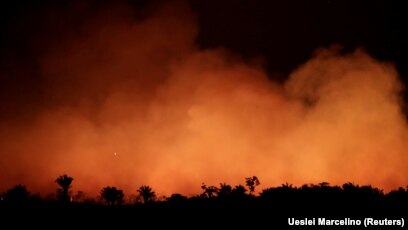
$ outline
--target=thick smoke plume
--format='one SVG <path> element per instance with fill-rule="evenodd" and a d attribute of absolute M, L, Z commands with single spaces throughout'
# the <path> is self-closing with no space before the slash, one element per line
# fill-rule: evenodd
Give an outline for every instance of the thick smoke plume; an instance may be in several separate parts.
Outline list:
<path fill-rule="evenodd" d="M 0 128 L 0 189 L 4 190 L 17 183 L 26 184 L 30 190 L 48 192 L 56 190 L 55 177 L 66 173 L 75 178 L 73 190 L 83 190 L 90 194 L 97 194 L 102 187 L 112 185 L 123 189 L 128 193 L 135 193 L 138 186 L 148 184 L 161 194 L 176 192 L 191 194 L 199 192 L 201 183 L 214 184 L 221 182 L 242 184 L 245 177 L 257 175 L 264 186 L 272 186 L 287 182 L 298 185 L 326 181 L 337 185 L 349 181 L 360 184 L 370 184 L 387 189 L 407 185 L 407 125 L 401 110 L 400 96 L 402 85 L 393 66 L 375 60 L 361 50 L 345 54 L 334 48 L 317 50 L 310 60 L 293 71 L 284 83 L 274 82 L 257 62 L 245 61 L 224 49 L 200 50 L 195 42 L 198 31 L 194 15 L 186 4 L 169 4 L 150 8 L 143 12 L 134 12 L 124 5 L 91 10 L 83 6 L 72 10 L 83 20 L 74 26 L 61 38 L 49 44 L 40 44 L 35 54 L 37 75 L 41 76 L 34 86 L 42 95 L 42 102 L 32 101 L 33 105 L 20 105 L 34 115 L 29 119 L 2 122 Z M 63 19 L 72 17 L 72 12 L 58 12 Z"/>

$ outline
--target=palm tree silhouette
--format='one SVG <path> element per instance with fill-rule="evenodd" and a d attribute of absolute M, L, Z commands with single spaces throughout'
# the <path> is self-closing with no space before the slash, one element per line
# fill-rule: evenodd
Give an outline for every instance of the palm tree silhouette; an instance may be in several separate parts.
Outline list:
<path fill-rule="evenodd" d="M 61 187 L 61 188 L 57 190 L 57 195 L 59 199 L 60 200 L 64 202 L 69 202 L 70 199 L 69 194 L 70 191 L 69 191 L 72 186 L 71 186 L 73 179 L 73 178 L 65 174 L 63 175 L 58 177 L 55 182 Z"/>
<path fill-rule="evenodd" d="M 153 201 L 156 196 L 155 192 L 152 189 L 152 188 L 146 185 L 142 185 L 137 191 L 142 198 L 144 203 L 149 203 Z"/>
<path fill-rule="evenodd" d="M 209 186 L 207 187 L 203 182 L 201 186 L 201 187 L 203 190 L 202 196 L 205 197 L 210 198 L 214 197 L 214 193 L 215 195 L 218 191 L 218 188 L 214 186 Z"/>
<path fill-rule="evenodd" d="M 123 191 L 114 187 L 106 186 L 108 187 L 103 188 L 100 193 L 101 193 L 102 198 L 107 202 L 107 204 L 111 206 L 118 205 L 122 204 L 124 196 L 124 195 Z"/>

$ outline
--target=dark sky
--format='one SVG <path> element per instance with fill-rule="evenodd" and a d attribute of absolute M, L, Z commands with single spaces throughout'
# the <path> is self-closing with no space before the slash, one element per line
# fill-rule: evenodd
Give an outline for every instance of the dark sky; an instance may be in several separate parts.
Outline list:
<path fill-rule="evenodd" d="M 407 83 L 407 55 L 403 48 L 406 39 L 403 38 L 406 18 L 402 1 L 365 1 L 352 1 L 322 0 L 307 1 L 229 0 L 220 1 L 216 0 L 203 1 L 191 0 L 192 5 L 198 16 L 199 28 L 198 45 L 203 48 L 224 47 L 245 57 L 262 57 L 266 62 L 267 69 L 272 72 L 279 72 L 284 76 L 300 64 L 306 61 L 316 48 L 339 44 L 343 46 L 346 51 L 361 47 L 376 58 L 380 60 L 387 60 L 395 63 L 403 79 Z M 35 53 L 42 49 L 46 49 L 47 44 L 59 39 L 75 28 L 75 23 L 80 24 L 83 18 L 71 14 L 69 23 L 56 21 L 45 24 L 40 15 L 53 13 L 59 14 L 64 12 L 64 7 L 73 4 L 64 1 L 56 3 L 52 1 L 2 1 L 0 32 L 1 67 L 4 74 L 4 69 L 13 69 L 9 65 L 33 66 L 25 71 L 35 71 Z M 8 84 L 15 84 L 16 80 L 2 74 L 1 78 L 2 92 Z M 143 8 L 148 1 L 130 1 L 135 8 Z M 16 82 L 26 81 L 29 85 L 36 84 L 35 79 L 23 77 Z M 95 1 L 94 6 L 103 5 L 109 1 Z"/>
<path fill-rule="evenodd" d="M 245 58 L 261 58 L 265 63 L 266 70 L 274 73 L 275 80 L 281 81 L 296 67 L 307 60 L 317 48 L 340 44 L 347 51 L 353 50 L 357 47 L 363 48 L 376 59 L 389 61 L 395 64 L 406 85 L 408 81 L 407 54 L 404 49 L 406 40 L 405 34 L 407 17 L 402 1 L 347 1 L 325 0 L 304 1 L 232 0 L 210 0 L 206 1 L 190 0 L 191 4 L 197 15 L 199 26 L 198 45 L 203 48 L 224 47 Z M 72 2 L 36 1 L 3 1 L 0 10 L 0 39 L 1 97 L 2 117 L 7 117 L 6 111 L 14 110 L 24 114 L 24 104 L 30 104 L 33 100 L 42 101 L 41 94 L 35 85 L 41 84 L 41 78 L 36 76 L 36 66 L 38 54 L 46 52 L 48 47 L 75 32 L 75 28 L 85 19 L 73 14 L 62 20 L 58 20 L 58 14 L 69 12 L 67 6 L 72 7 Z M 149 1 L 129 1 L 137 10 L 145 8 Z M 94 1 L 93 6 L 97 8 L 106 5 L 108 1 Z M 23 106 L 11 106 L 14 102 Z M 55 13 L 53 17 L 43 17 Z M 54 16 L 57 20 L 49 22 Z"/>
<path fill-rule="evenodd" d="M 215 0 L 202 1 L 196 0 L 191 0 L 192 5 L 198 16 L 200 31 L 198 39 L 199 45 L 205 48 L 223 46 L 248 57 L 257 56 L 265 56 L 269 70 L 288 72 L 301 63 L 305 61 L 316 48 L 338 43 L 348 49 L 362 47 L 377 59 L 394 61 L 404 73 L 407 71 L 403 64 L 407 55 L 403 50 L 405 40 L 403 36 L 406 25 L 407 14 L 404 10 L 403 1 L 392 1 L 366 0 L 358 1 L 316 0 L 311 1 L 225 0 L 221 1 Z M 42 39 L 57 39 L 52 36 L 46 36 L 41 25 L 36 25 L 34 20 L 27 21 L 25 15 L 63 9 L 68 3 L 48 1 L 35 1 L 35 3 L 26 1 L 3 1 L 1 9 L 1 47 L 4 55 L 4 51 L 28 53 L 27 47 L 33 37 L 42 36 Z M 137 8 L 143 8 L 148 1 L 129 1 Z"/>
<path fill-rule="evenodd" d="M 405 23 L 406 15 L 402 2 L 394 1 L 344 1 L 328 0 L 306 1 L 251 1 L 247 0 L 229 1 L 193 1 L 195 9 L 199 12 L 200 32 L 199 42 L 203 47 L 224 46 L 246 56 L 261 55 L 265 57 L 270 70 L 288 72 L 301 63 L 308 59 L 315 49 L 337 43 L 342 45 L 347 50 L 362 47 L 372 55 L 379 59 L 393 61 L 405 74 L 407 70 L 403 64 L 406 60 L 407 54 L 403 52 L 403 34 L 406 27 Z"/>

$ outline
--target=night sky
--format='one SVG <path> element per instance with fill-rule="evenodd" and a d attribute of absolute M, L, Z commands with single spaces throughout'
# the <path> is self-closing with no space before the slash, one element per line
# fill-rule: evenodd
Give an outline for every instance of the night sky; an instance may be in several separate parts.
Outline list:
<path fill-rule="evenodd" d="M 403 6 L 403 1 L 348 1 L 326 0 L 302 1 L 224 0 L 194 1 L 190 1 L 197 18 L 199 30 L 196 42 L 202 49 L 223 47 L 237 54 L 243 58 L 258 58 L 262 60 L 268 72 L 277 73 L 273 75 L 274 80 L 283 81 L 292 70 L 307 60 L 317 48 L 326 47 L 335 44 L 341 45 L 345 52 L 361 48 L 377 59 L 388 61 L 396 65 L 402 80 L 407 84 L 407 73 L 406 30 L 407 15 Z M 41 97 L 41 93 L 34 89 L 39 80 L 35 73 L 37 53 L 47 52 L 47 47 L 76 32 L 78 26 L 88 19 L 83 15 L 69 15 L 67 19 L 57 15 L 61 13 L 69 14 L 75 11 L 71 8 L 81 7 L 81 1 L 63 1 L 57 3 L 53 1 L 4 1 L 1 8 L 0 40 L 2 76 L 1 81 L 2 117 L 14 116 L 18 113 L 26 113 L 21 105 L 29 104 L 33 98 Z M 124 1 L 138 11 L 161 1 Z M 90 1 L 86 10 L 91 11 L 109 5 L 109 1 Z M 18 67 L 22 73 L 15 73 L 14 65 Z M 9 104 L 15 100 L 19 101 L 15 106 Z"/>
<path fill-rule="evenodd" d="M 362 47 L 373 56 L 381 60 L 389 60 L 395 63 L 402 71 L 406 57 L 403 50 L 406 15 L 403 11 L 402 1 L 331 1 L 278 1 L 194 1 L 193 5 L 199 14 L 200 32 L 198 42 L 203 47 L 211 47 L 222 46 L 235 51 L 246 57 L 261 56 L 265 58 L 269 70 L 287 73 L 300 64 L 307 60 L 316 48 L 328 46 L 334 44 L 341 44 L 345 50 L 352 50 L 358 47 Z"/>
<path fill-rule="evenodd" d="M 298 184 L 328 180 L 338 183 L 354 180 L 389 188 L 407 183 L 400 170 L 408 159 L 405 142 L 408 132 L 405 115 L 408 95 L 404 90 L 408 83 L 406 40 L 407 16 L 402 1 L 351 1 L 321 0 L 309 1 L 217 0 L 193 1 L 78 1 L 3 1 L 0 10 L 0 166 L 1 189 L 21 182 L 42 191 L 53 188 L 52 179 L 63 173 L 72 175 L 81 188 L 106 185 L 112 182 L 131 190 L 141 183 L 148 183 L 165 193 L 171 190 L 193 192 L 202 181 L 217 183 L 223 180 L 237 182 L 255 173 L 267 182 L 278 183 L 291 180 Z M 345 173 L 366 158 L 372 167 L 365 166 L 351 174 Z M 236 160 L 236 168 L 222 165 Z M 379 179 L 370 178 L 373 171 L 379 172 Z M 161 187 L 159 180 L 173 181 Z M 112 171 L 111 175 L 104 177 L 103 173 Z M 34 171 L 40 174 L 33 180 Z M 371 146 L 371 140 L 380 140 Z"/>

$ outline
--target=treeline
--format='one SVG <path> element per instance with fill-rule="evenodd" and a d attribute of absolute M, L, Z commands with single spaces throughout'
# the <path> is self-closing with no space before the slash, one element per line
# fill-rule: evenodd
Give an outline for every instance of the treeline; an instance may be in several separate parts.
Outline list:
<path fill-rule="evenodd" d="M 105 207 L 126 208 L 246 208 L 254 209 L 261 208 L 269 208 L 278 209 L 282 212 L 299 213 L 307 213 L 312 210 L 342 210 L 346 209 L 350 212 L 371 212 L 375 210 L 380 210 L 391 214 L 395 211 L 408 206 L 408 189 L 401 188 L 385 193 L 380 189 L 367 185 L 361 186 L 351 183 L 347 183 L 340 186 L 332 186 L 326 182 L 315 184 L 307 184 L 297 187 L 287 183 L 280 186 L 267 188 L 255 194 L 256 187 L 261 183 L 256 176 L 245 178 L 245 185 L 239 185 L 233 186 L 222 182 L 218 186 L 201 184 L 202 193 L 192 196 L 187 196 L 180 194 L 173 194 L 168 197 L 157 197 L 156 193 L 148 184 L 139 187 L 132 199 L 125 199 L 125 195 L 122 190 L 113 186 L 107 186 L 101 189 L 99 198 L 90 198 L 80 191 L 73 195 L 72 190 L 73 178 L 67 175 L 61 175 L 55 181 L 59 187 L 54 196 L 42 197 L 37 194 L 30 193 L 25 186 L 20 184 L 1 193 L 0 208 L 41 207 L 84 207 L 101 208 Z"/>

